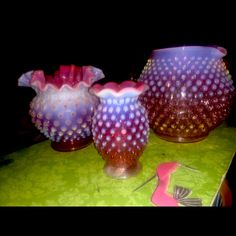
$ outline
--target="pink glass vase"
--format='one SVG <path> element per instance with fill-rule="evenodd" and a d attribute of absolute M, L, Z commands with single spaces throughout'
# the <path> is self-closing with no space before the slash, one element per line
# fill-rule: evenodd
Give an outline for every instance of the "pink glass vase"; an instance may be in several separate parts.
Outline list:
<path fill-rule="evenodd" d="M 138 80 L 146 83 L 150 88 L 140 98 L 140 100 L 147 110 L 150 124 L 150 126 L 159 137 L 169 141 L 178 142 L 193 142 L 203 140 L 209 133 L 209 132 L 222 123 L 229 114 L 231 109 L 235 92 L 232 80 L 223 58 L 227 53 L 224 48 L 215 46 L 184 46 L 180 47 L 159 49 L 153 51 Z"/>
<path fill-rule="evenodd" d="M 32 117 L 32 121 L 39 130 L 48 138 L 52 141 L 51 146 L 58 151 L 71 151 L 83 148 L 92 142 L 92 134 L 91 129 L 92 119 L 95 109 L 99 103 L 99 99 L 88 91 L 91 85 L 96 81 L 104 77 L 103 73 L 100 69 L 90 66 L 86 66 L 78 67 L 74 65 L 66 66 L 61 65 L 59 70 L 55 72 L 54 76 L 45 76 L 43 71 L 39 70 L 26 73 L 21 76 L 18 81 L 18 86 L 24 86 L 31 87 L 36 91 L 36 95 L 30 103 L 30 114 Z"/>
<path fill-rule="evenodd" d="M 147 87 L 143 82 L 136 83 L 132 81 L 126 81 L 119 84 L 112 82 L 102 85 L 97 84 L 92 87 L 91 90 L 98 98 L 99 96 L 101 102 L 96 111 L 93 119 L 92 128 L 94 143 L 96 148 L 105 161 L 104 171 L 109 176 L 118 179 L 125 179 L 136 174 L 141 170 L 141 166 L 138 160 L 145 148 L 148 140 L 149 130 L 147 115 L 145 109 L 138 100 L 139 95 L 145 91 Z"/>

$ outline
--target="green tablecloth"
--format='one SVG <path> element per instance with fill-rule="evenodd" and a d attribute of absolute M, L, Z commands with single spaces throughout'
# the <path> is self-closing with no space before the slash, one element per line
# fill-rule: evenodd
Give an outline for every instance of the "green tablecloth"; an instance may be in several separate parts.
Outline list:
<path fill-rule="evenodd" d="M 222 125 L 210 133 L 210 135 L 204 140 L 196 143 L 182 144 L 168 142 L 161 139 L 151 132 L 148 145 L 140 159 L 142 166 L 142 171 L 136 176 L 126 180 L 118 180 L 112 179 L 106 176 L 103 171 L 104 162 L 92 144 L 85 148 L 77 151 L 66 153 L 57 152 L 52 149 L 50 145 L 50 141 L 45 141 L 32 146 L 7 155 L 5 159 L 13 159 L 11 163 L 0 168 L 0 205 L 3 206 L 155 206 L 151 201 L 151 196 L 157 184 L 157 179 L 154 179 L 138 190 L 134 192 L 132 191 L 155 173 L 157 165 L 163 162 L 176 161 L 198 169 L 198 171 L 192 171 L 188 169 L 179 167 L 172 175 L 168 191 L 173 193 L 173 186 L 177 184 L 191 189 L 192 193 L 191 197 L 197 197 L 202 199 L 203 206 L 210 206 L 213 202 L 232 160 L 234 152 L 236 151 L 236 129 Z"/>

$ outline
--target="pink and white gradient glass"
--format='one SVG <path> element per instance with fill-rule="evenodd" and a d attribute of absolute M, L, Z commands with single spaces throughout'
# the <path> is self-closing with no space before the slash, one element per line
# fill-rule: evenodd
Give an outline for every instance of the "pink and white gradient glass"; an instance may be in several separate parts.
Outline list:
<path fill-rule="evenodd" d="M 147 84 L 150 88 L 140 98 L 140 100 L 147 110 L 150 123 L 150 126 L 159 137 L 174 142 L 192 142 L 199 141 L 205 138 L 209 133 L 212 130 L 222 123 L 229 114 L 231 109 L 235 93 L 232 79 L 227 68 L 223 58 L 227 54 L 226 49 L 216 46 L 185 46 L 181 47 L 166 48 L 153 51 L 138 80 Z"/>
<path fill-rule="evenodd" d="M 143 93 L 148 87 L 142 82 L 125 81 L 120 84 L 110 82 L 103 85 L 96 84 L 90 89 L 98 98 L 99 96 L 101 102 L 96 111 L 93 119 L 92 128 L 93 137 L 96 149 L 106 162 L 104 168 L 105 173 L 112 178 L 121 179 L 125 179 L 136 174 L 141 170 L 141 166 L 138 160 L 142 154 L 148 142 L 149 128 L 147 116 L 145 109 L 138 100 L 139 95 Z"/>
<path fill-rule="evenodd" d="M 92 134 L 91 129 L 92 119 L 95 110 L 99 103 L 99 99 L 88 91 L 91 85 L 96 81 L 104 77 L 103 73 L 100 69 L 90 66 L 84 66 L 80 67 L 73 65 L 61 65 L 58 71 L 55 72 L 54 76 L 44 75 L 43 70 L 31 71 L 26 73 L 21 76 L 18 81 L 18 86 L 24 86 L 31 87 L 36 91 L 36 95 L 30 103 L 30 114 L 32 117 L 32 121 L 39 130 L 48 138 L 52 141 L 52 147 L 58 151 L 70 151 L 79 149 L 86 146 L 92 142 Z"/>

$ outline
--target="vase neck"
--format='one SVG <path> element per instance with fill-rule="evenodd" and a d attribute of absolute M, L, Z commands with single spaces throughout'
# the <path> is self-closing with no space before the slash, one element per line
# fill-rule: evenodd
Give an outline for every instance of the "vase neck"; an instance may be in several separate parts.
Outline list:
<path fill-rule="evenodd" d="M 102 104 L 115 105 L 123 105 L 132 103 L 136 103 L 138 99 L 138 96 L 133 96 L 135 97 L 114 97 L 100 98 L 100 100 Z"/>

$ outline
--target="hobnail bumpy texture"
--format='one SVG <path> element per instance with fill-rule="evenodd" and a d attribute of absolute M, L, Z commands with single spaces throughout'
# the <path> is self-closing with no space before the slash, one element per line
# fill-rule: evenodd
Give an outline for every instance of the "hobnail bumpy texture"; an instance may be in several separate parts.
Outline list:
<path fill-rule="evenodd" d="M 64 87 L 63 91 L 47 91 L 35 97 L 32 101 L 30 105 L 30 114 L 32 117 L 32 121 L 41 132 L 48 138 L 52 141 L 58 142 L 79 141 L 83 141 L 92 136 L 91 130 L 92 118 L 95 109 L 98 105 L 99 101 L 94 95 L 90 95 L 87 88 L 80 89 L 79 91 L 65 88 Z"/>
<path fill-rule="evenodd" d="M 149 90 L 140 96 L 140 100 L 147 110 L 151 128 L 161 137 L 169 141 L 182 142 L 188 142 L 199 141 L 208 135 L 209 131 L 221 124 L 229 114 L 232 105 L 234 94 L 234 89 L 233 82 L 223 59 L 218 59 L 208 56 L 180 56 L 176 55 L 165 58 L 159 57 L 151 57 L 145 66 L 140 76 L 139 81 L 143 81 L 149 86 Z"/>
<path fill-rule="evenodd" d="M 32 117 L 32 121 L 39 130 L 48 138 L 52 141 L 51 146 L 58 151 L 73 151 L 84 147 L 92 142 L 92 133 L 91 131 L 92 119 L 95 110 L 99 103 L 99 99 L 93 94 L 89 93 L 89 89 L 94 82 L 104 77 L 103 73 L 100 69 L 90 66 L 84 66 L 80 67 L 73 65 L 61 65 L 54 75 L 44 75 L 43 70 L 31 71 L 24 74 L 19 78 L 18 83 L 19 86 L 24 86 L 33 88 L 36 92 L 36 95 L 30 104 L 30 110 L 29 112 Z"/>
<path fill-rule="evenodd" d="M 139 102 L 137 97 L 122 97 L 120 98 L 111 98 L 105 99 L 101 98 L 101 103 L 96 111 L 93 119 L 92 128 L 94 142 L 96 147 L 100 154 L 106 162 L 106 173 L 115 178 L 126 178 L 130 175 L 135 175 L 135 172 L 139 171 L 140 167 L 137 161 L 143 152 L 148 140 L 149 130 L 149 126 L 146 112 L 144 108 Z M 134 169 L 133 174 L 128 171 Z"/>

